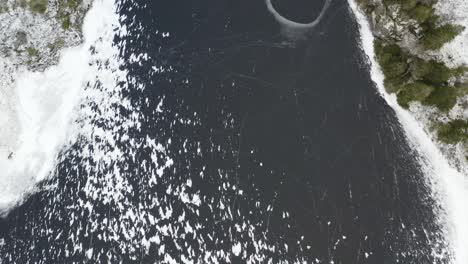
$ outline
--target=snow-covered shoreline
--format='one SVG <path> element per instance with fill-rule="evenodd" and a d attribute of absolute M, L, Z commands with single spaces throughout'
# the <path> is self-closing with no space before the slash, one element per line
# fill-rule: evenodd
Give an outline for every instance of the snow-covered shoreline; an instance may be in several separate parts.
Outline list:
<path fill-rule="evenodd" d="M 113 1 L 96 0 L 86 16 L 83 25 L 83 33 L 84 39 L 81 45 L 61 50 L 58 64 L 50 66 L 43 71 L 31 71 L 23 67 L 16 67 L 13 61 L 8 58 L 0 58 L 0 66 L 9 70 L 0 74 L 1 87 L 0 122 L 7 124 L 8 129 L 0 130 L 0 168 L 2 168 L 0 175 L 0 214 L 5 214 L 25 197 L 34 190 L 37 183 L 54 174 L 55 165 L 60 161 L 59 152 L 75 140 L 79 132 L 79 126 L 76 122 L 84 113 L 80 113 L 80 105 L 89 95 L 85 95 L 86 88 L 96 75 L 96 66 L 91 66 L 91 62 L 99 59 L 96 54 L 92 54 L 91 47 L 98 45 L 112 45 L 115 25 L 119 21 Z"/>
<path fill-rule="evenodd" d="M 395 95 L 391 95 L 386 92 L 384 86 L 384 76 L 375 58 L 373 42 L 374 38 L 366 17 L 358 8 L 354 0 L 348 0 L 349 3 L 359 25 L 363 51 L 368 61 L 371 78 L 374 81 L 379 92 L 386 101 L 394 110 L 401 124 L 412 147 L 419 151 L 420 157 L 417 157 L 424 171 L 428 185 L 432 190 L 434 197 L 442 209 L 435 208 L 438 219 L 443 230 L 446 241 L 440 241 L 434 245 L 434 256 L 443 256 L 442 251 L 446 250 L 450 251 L 451 263 L 459 264 L 468 263 L 468 254 L 465 249 L 468 244 L 468 213 L 466 213 L 465 204 L 468 199 L 468 182 L 464 174 L 453 167 L 441 151 L 441 147 L 437 145 L 424 128 L 424 124 L 419 120 L 415 119 L 414 115 L 401 107 L 398 103 Z M 446 249 L 443 247 L 446 242 L 450 247 Z"/>
<path fill-rule="evenodd" d="M 420 121 L 424 124 L 426 132 L 431 136 L 445 155 L 452 166 L 457 168 L 465 177 L 468 177 L 468 158 L 467 145 L 460 143 L 453 145 L 447 144 L 437 141 L 437 136 L 435 131 L 430 131 L 430 121 L 435 119 L 444 123 L 448 121 L 457 119 L 468 120 L 468 94 L 458 99 L 458 103 L 450 110 L 448 114 L 441 114 L 438 110 L 433 107 L 429 107 L 423 106 L 419 103 L 414 103 L 410 109 L 411 113 Z M 443 19 L 459 25 L 463 25 L 466 28 L 452 41 L 443 46 L 439 51 L 435 51 L 430 54 L 450 67 L 456 67 L 468 65 L 468 1 L 458 0 L 444 0 L 438 1 L 435 7 L 436 11 Z"/>

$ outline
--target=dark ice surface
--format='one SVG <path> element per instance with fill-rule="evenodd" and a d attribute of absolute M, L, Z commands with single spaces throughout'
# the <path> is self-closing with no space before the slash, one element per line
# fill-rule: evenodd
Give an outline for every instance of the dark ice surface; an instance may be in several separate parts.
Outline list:
<path fill-rule="evenodd" d="M 264 0 L 159 0 L 136 3 L 124 0 L 120 13 L 128 18 L 121 21 L 127 25 L 130 33 L 121 54 L 127 61 L 131 53 L 148 53 L 152 59 L 141 64 L 127 62 L 128 74 L 146 85 L 144 90 L 130 89 L 126 96 L 139 106 L 145 118 L 140 129 L 132 132 L 131 136 L 137 139 L 150 135 L 162 142 L 170 141 L 167 147 L 174 161 L 174 167 L 157 186 L 150 188 L 143 172 L 135 169 L 149 155 L 143 148 L 136 156 L 136 161 L 126 163 L 135 193 L 129 198 L 137 206 L 152 196 L 171 205 L 175 215 L 185 214 L 187 221 L 204 225 L 195 239 L 168 237 L 164 241 L 167 250 L 177 256 L 193 248 L 195 258 L 207 250 L 232 251 L 233 240 L 242 241 L 242 255 L 231 254 L 226 258 L 233 263 L 245 263 L 256 249 L 247 231 L 241 230 L 238 237 L 232 235 L 235 224 L 256 226 L 256 235 L 276 247 L 263 253 L 272 263 L 293 262 L 298 259 L 314 264 L 315 259 L 327 263 L 433 263 L 431 252 L 438 237 L 433 205 L 416 159 L 417 153 L 409 147 L 393 111 L 376 92 L 359 46 L 359 37 L 356 23 L 346 1 L 334 0 L 320 24 L 301 39 L 288 39 L 267 9 Z M 52 197 L 59 197 L 52 191 L 44 190 L 32 196 L 5 219 L 0 220 L 0 236 L 5 240 L 0 252 L 3 263 L 83 263 L 89 256 L 85 252 L 73 251 L 67 235 L 79 221 L 83 227 L 80 238 L 84 248 L 94 247 L 90 262 L 105 261 L 107 251 L 124 263 L 166 263 L 163 255 L 157 253 L 159 246 L 152 246 L 148 252 L 139 247 L 136 252 L 124 250 L 118 242 L 107 242 L 98 237 L 101 231 L 91 231 L 86 224 L 91 219 L 102 221 L 97 211 L 97 216 L 81 215 L 72 225 L 68 207 L 81 197 L 79 170 L 67 170 L 75 160 L 61 164 L 61 173 L 56 177 L 61 199 L 51 203 Z M 321 9 L 324 1 L 276 0 L 274 4 L 282 15 L 297 22 L 311 22 Z M 193 182 L 192 191 L 204 198 L 197 214 L 185 204 L 167 201 L 166 190 L 169 186 L 181 186 L 188 178 Z M 95 208 L 119 218 L 118 211 L 96 203 Z M 227 183 L 243 191 L 240 195 L 220 187 Z M 150 73 L 153 66 L 176 69 L 163 73 Z M 155 113 L 156 106 L 164 98 L 164 114 Z M 232 210 L 232 215 L 226 216 L 219 201 Z M 179 119 L 192 120 L 196 126 L 180 123 Z M 138 209 L 157 212 L 158 208 L 142 208 Z M 158 232 L 147 227 L 145 233 Z M 162 32 L 170 33 L 169 37 L 162 37 Z M 143 104 L 144 99 L 149 97 L 149 104 Z M 116 38 L 116 44 L 125 39 Z M 260 260 L 251 263 L 268 263 Z"/>

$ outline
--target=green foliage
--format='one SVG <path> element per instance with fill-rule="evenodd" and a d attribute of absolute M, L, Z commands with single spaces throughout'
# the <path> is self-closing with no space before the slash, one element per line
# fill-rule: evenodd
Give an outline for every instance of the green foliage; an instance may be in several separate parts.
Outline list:
<path fill-rule="evenodd" d="M 63 12 L 67 11 L 67 10 L 72 12 L 76 11 L 78 7 L 82 2 L 82 0 L 58 0 L 59 7 L 59 11 Z"/>
<path fill-rule="evenodd" d="M 459 142 L 464 142 L 468 141 L 468 120 L 463 120 L 457 119 L 459 120 L 455 120 L 448 123 L 439 125 L 438 130 L 438 138 L 443 142 L 450 144 L 455 144 Z"/>
<path fill-rule="evenodd" d="M 391 93 L 395 93 L 399 91 L 402 87 L 408 80 L 407 78 L 385 78 L 384 82 L 384 86 L 387 92 Z"/>
<path fill-rule="evenodd" d="M 48 5 L 48 0 L 29 0 L 29 6 L 32 11 L 37 13 L 41 13 L 42 14 L 46 12 Z"/>
<path fill-rule="evenodd" d="M 58 0 L 58 16 L 60 20 L 62 23 L 62 28 L 65 30 L 69 29 L 73 25 L 71 19 L 70 14 L 77 14 L 78 8 L 79 6 L 82 2 L 82 0 Z"/>
<path fill-rule="evenodd" d="M 79 3 L 80 5 L 82 1 L 80 0 L 67 0 L 68 5 L 72 10 L 76 10 L 79 5 Z"/>
<path fill-rule="evenodd" d="M 406 71 L 408 68 L 408 64 L 405 62 L 407 61 L 396 59 L 398 60 L 391 61 L 386 64 L 384 64 L 382 65 L 387 76 L 388 76 L 391 78 L 399 77 L 403 75 Z"/>
<path fill-rule="evenodd" d="M 48 48 L 51 50 L 56 50 L 62 48 L 64 46 L 65 42 L 62 38 L 61 38 L 57 40 L 53 43 L 48 44 Z"/>
<path fill-rule="evenodd" d="M 457 92 L 457 96 L 461 97 L 464 96 L 468 95 L 468 83 L 463 83 L 465 84 L 459 84 L 455 86 Z"/>
<path fill-rule="evenodd" d="M 425 61 L 422 59 L 416 58 L 412 61 L 411 66 L 411 71 L 412 77 L 416 80 L 422 80 L 427 76 L 431 74 L 432 66 L 431 68 L 431 63 Z"/>
<path fill-rule="evenodd" d="M 381 40 L 375 40 L 374 47 L 377 59 L 380 65 L 385 76 L 385 86 L 389 92 L 394 92 L 398 91 L 400 86 L 407 81 L 408 77 L 406 73 L 409 67 L 408 62 L 408 57 L 401 49 L 398 45 L 394 44 L 386 44 Z"/>
<path fill-rule="evenodd" d="M 32 57 L 37 57 L 39 54 L 38 50 L 32 47 L 28 47 L 26 50 L 29 56 Z"/>
<path fill-rule="evenodd" d="M 452 40 L 461 32 L 465 29 L 463 26 L 448 24 L 436 27 L 429 26 L 423 33 L 423 35 L 420 41 L 423 47 L 428 50 L 435 50 L 440 49 L 443 45 Z"/>
<path fill-rule="evenodd" d="M 438 86 L 440 87 L 436 87 L 434 91 L 422 102 L 425 103 L 423 104 L 436 106 L 438 108 L 443 111 L 448 111 L 456 104 L 458 92 L 456 88 L 455 87 L 447 86 Z"/>
<path fill-rule="evenodd" d="M 409 102 L 414 101 L 424 101 L 435 89 L 434 87 L 426 84 L 422 82 L 416 82 L 414 83 L 413 83 L 402 86 L 401 90 L 398 92 L 397 97 L 398 102 L 402 107 L 407 108 L 409 107 Z"/>
<path fill-rule="evenodd" d="M 8 12 L 9 10 L 9 8 L 7 4 L 2 2 L 0 4 L 0 13 Z"/>
<path fill-rule="evenodd" d="M 22 31 L 18 31 L 16 34 L 16 44 L 17 46 L 26 44 L 28 40 L 26 32 Z"/>
<path fill-rule="evenodd" d="M 401 6 L 403 10 L 408 11 L 413 9 L 417 6 L 418 2 L 417 0 L 405 0 L 401 2 Z"/>
<path fill-rule="evenodd" d="M 434 9 L 430 6 L 425 5 L 421 4 L 417 4 L 413 9 L 409 10 L 409 12 L 410 16 L 420 23 L 423 23 L 429 19 L 434 13 Z"/>
<path fill-rule="evenodd" d="M 407 71 L 408 67 L 407 58 L 406 54 L 404 54 L 399 46 L 395 44 L 383 44 L 383 42 L 377 39 L 374 44 L 376 52 L 377 58 L 385 74 L 389 78 L 393 78 L 402 76 Z"/>
<path fill-rule="evenodd" d="M 420 89 L 425 88 L 418 93 L 418 89 L 412 87 L 412 89 L 406 89 L 398 94 L 398 101 L 402 107 L 408 107 L 408 102 L 415 100 L 420 101 L 428 105 L 433 105 L 444 111 L 450 110 L 456 103 L 457 97 L 466 94 L 467 88 L 463 86 L 455 87 L 447 86 L 447 81 L 452 77 L 461 75 L 467 71 L 466 67 L 461 67 L 453 69 L 449 68 L 444 64 L 436 61 L 435 60 L 427 61 L 417 58 L 412 58 L 410 70 L 413 79 L 417 83 L 426 85 L 418 85 Z M 430 90 L 430 94 L 425 93 Z M 431 86 L 431 89 L 426 88 Z"/>
<path fill-rule="evenodd" d="M 62 27 L 65 31 L 66 30 L 70 28 L 70 17 L 68 14 L 66 15 L 62 18 Z"/>
<path fill-rule="evenodd" d="M 396 5 L 401 5 L 401 1 L 399 0 L 383 0 L 383 2 L 385 6 Z"/>
<path fill-rule="evenodd" d="M 466 66 L 462 66 L 454 69 L 452 69 L 452 72 L 454 76 L 461 76 L 467 73 L 468 73 L 468 67 Z"/>
<path fill-rule="evenodd" d="M 412 63 L 412 70 L 411 72 L 414 79 L 418 80 L 422 80 L 429 83 L 436 85 L 440 85 L 444 84 L 453 76 L 459 75 L 459 69 L 452 69 L 448 68 L 445 64 L 434 61 L 436 60 L 425 61 L 421 59 L 415 59 Z"/>
<path fill-rule="evenodd" d="M 15 6 L 19 6 L 18 5 L 23 8 L 26 8 L 28 5 L 28 0 L 20 0 L 16 2 L 15 1 Z"/>

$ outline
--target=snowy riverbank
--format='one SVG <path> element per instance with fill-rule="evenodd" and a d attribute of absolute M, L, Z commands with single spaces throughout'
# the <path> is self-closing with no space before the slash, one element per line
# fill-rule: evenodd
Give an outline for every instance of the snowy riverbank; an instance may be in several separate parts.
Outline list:
<path fill-rule="evenodd" d="M 405 131 L 410 143 L 417 149 L 420 155 L 419 160 L 426 176 L 427 185 L 433 189 L 433 194 L 438 200 L 441 210 L 435 208 L 438 212 L 440 224 L 444 227 L 445 233 L 446 241 L 440 241 L 439 245 L 434 245 L 434 255 L 442 255 L 440 251 L 446 250 L 441 246 L 446 242 L 450 245 L 451 259 L 452 263 L 460 264 L 468 262 L 468 255 L 465 249 L 468 244 L 468 215 L 464 207 L 465 204 L 468 199 L 468 183 L 464 173 L 457 170 L 446 156 L 447 152 L 442 153 L 443 146 L 437 144 L 435 139 L 429 134 L 423 118 L 419 115 L 420 111 L 427 111 L 423 108 L 411 107 L 411 111 L 404 110 L 398 103 L 395 95 L 391 95 L 387 93 L 384 87 L 384 77 L 379 65 L 375 58 L 373 41 L 374 43 L 374 38 L 369 25 L 365 16 L 358 8 L 354 1 L 350 0 L 349 3 L 360 27 L 362 46 L 364 52 L 368 59 L 372 79 L 376 84 L 379 91 L 386 101 L 395 111 Z M 461 171 L 467 171 L 465 166 Z"/>
<path fill-rule="evenodd" d="M 113 30 L 117 21 L 117 17 L 114 5 L 108 1 L 96 0 L 83 21 L 83 43 L 78 46 L 63 49 L 59 51 L 60 58 L 56 65 L 45 67 L 44 71 L 29 68 L 21 64 L 18 58 L 0 57 L 0 65 L 3 70 L 0 74 L 0 99 L 0 128 L 0 166 L 2 170 L 0 174 L 0 213 L 5 213 L 24 198 L 27 194 L 33 191 L 37 183 L 53 174 L 56 163 L 60 160 L 59 154 L 62 149 L 76 138 L 78 125 L 75 121 L 80 117 L 80 105 L 85 99 L 84 90 L 95 77 L 98 66 L 91 66 L 92 62 L 99 58 L 91 51 L 91 47 L 96 47 L 99 43 L 111 46 L 114 34 Z M 43 39 L 43 43 L 48 43 L 51 39 Z"/>

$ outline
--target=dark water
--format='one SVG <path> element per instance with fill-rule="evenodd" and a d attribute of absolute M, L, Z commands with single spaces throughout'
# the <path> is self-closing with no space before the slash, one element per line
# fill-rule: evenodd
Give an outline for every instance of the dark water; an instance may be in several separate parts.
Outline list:
<path fill-rule="evenodd" d="M 324 6 L 325 1 L 323 0 L 272 0 L 272 4 L 275 9 L 286 18 L 292 21 L 302 23 L 309 23 L 315 20 Z"/>
<path fill-rule="evenodd" d="M 122 170 L 130 189 L 122 207 L 87 197 L 82 190 L 87 181 L 82 164 L 87 160 L 75 154 L 87 144 L 79 141 L 66 155 L 72 157 L 59 165 L 60 173 L 53 181 L 59 188 L 38 193 L 0 222 L 0 236 L 6 241 L 0 251 L 3 263 L 68 263 L 77 262 L 168 263 L 165 253 L 172 255 L 178 264 L 183 262 L 182 256 L 191 256 L 195 263 L 215 263 L 205 253 L 218 251 L 219 263 L 268 263 L 303 261 L 314 264 L 315 259 L 328 263 L 433 263 L 431 252 L 438 237 L 432 209 L 433 202 L 428 198 L 422 175 L 393 112 L 378 95 L 371 81 L 359 48 L 357 27 L 345 1 L 335 0 L 320 25 L 307 38 L 292 42 L 282 35 L 279 26 L 267 10 L 263 0 L 173 0 L 142 3 L 123 2 L 120 12 L 128 18 L 121 21 L 128 26 L 130 33 L 125 39 L 116 38 L 116 44 L 127 39 L 127 46 L 122 48 L 121 55 L 127 60 L 132 53 L 147 53 L 152 58 L 142 64 L 128 62 L 129 77 L 145 85 L 144 90 L 129 89 L 126 95 L 143 116 L 140 128 L 126 131 L 136 142 L 145 142 L 148 135 L 164 143 L 167 152 L 158 154 L 160 159 L 169 154 L 175 164 L 154 184 L 148 184 L 152 174 L 141 168 L 141 164 L 150 163 L 151 148 L 129 146 L 136 156 L 115 162 Z M 303 1 L 287 2 L 275 1 L 278 8 L 286 17 L 304 22 L 312 21 L 321 9 L 323 1 Z M 172 216 L 153 225 L 141 220 L 129 220 L 123 217 L 126 211 L 158 215 L 161 209 L 171 208 Z M 182 202 L 172 190 L 180 190 L 189 179 L 192 183 L 184 192 L 202 197 L 198 207 Z M 161 244 L 152 244 L 146 251 L 140 240 L 149 234 L 160 235 Z M 90 215 L 77 201 L 90 201 L 96 210 Z M 104 219 L 125 222 L 125 228 L 112 228 Z M 232 253 L 232 246 L 238 242 L 243 246 L 239 257 Z M 130 240 L 123 234 L 125 229 L 138 231 Z M 187 222 L 198 231 L 189 235 L 184 228 Z M 169 69 L 162 74 L 150 70 L 153 66 Z M 162 99 L 164 112 L 154 111 Z M 118 235 L 116 240 L 103 238 L 111 233 Z M 164 235 L 163 226 L 175 229 Z M 92 255 L 86 255 L 86 248 L 94 248 Z M 161 32 L 170 32 L 170 38 L 162 37 Z M 292 7 L 304 3 L 307 8 Z M 81 249 L 74 250 L 78 240 Z M 269 246 L 258 246 L 256 240 Z"/>

